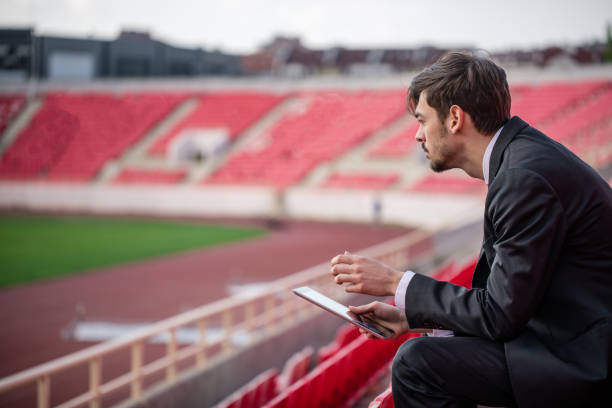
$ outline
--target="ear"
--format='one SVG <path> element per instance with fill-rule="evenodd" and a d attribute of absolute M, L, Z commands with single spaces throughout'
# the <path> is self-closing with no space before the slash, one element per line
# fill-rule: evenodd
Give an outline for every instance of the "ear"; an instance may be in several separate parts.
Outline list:
<path fill-rule="evenodd" d="M 463 127 L 465 118 L 465 113 L 463 109 L 457 105 L 452 105 L 449 110 L 449 114 L 447 118 L 448 120 L 449 131 L 454 134 L 460 132 Z"/>

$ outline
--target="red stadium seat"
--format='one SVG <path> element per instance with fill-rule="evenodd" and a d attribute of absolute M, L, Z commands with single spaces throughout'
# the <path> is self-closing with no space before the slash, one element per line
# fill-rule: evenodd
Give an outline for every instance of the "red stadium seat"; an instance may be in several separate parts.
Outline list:
<path fill-rule="evenodd" d="M 483 194 L 486 190 L 486 185 L 482 180 L 466 177 L 468 176 L 462 177 L 444 174 L 430 174 L 423 177 L 412 185 L 405 191 L 410 192 L 429 193 L 438 194 L 442 193 L 447 194 Z"/>
<path fill-rule="evenodd" d="M 300 97 L 310 104 L 303 113 L 285 116 L 269 130 L 266 146 L 256 151 L 243 151 L 236 154 L 223 166 L 204 182 L 215 184 L 244 184 L 267 185 L 283 188 L 290 186 L 303 178 L 318 164 L 332 159 L 345 152 L 377 130 L 383 127 L 403 114 L 402 98 L 404 91 L 382 92 L 367 91 L 369 92 L 326 92 L 304 93 Z"/>
<path fill-rule="evenodd" d="M 417 122 L 412 120 L 393 135 L 382 143 L 373 147 L 368 153 L 369 156 L 373 158 L 395 158 L 404 156 L 410 154 L 415 150 L 417 143 L 415 140 L 415 136 L 419 126 Z"/>
<path fill-rule="evenodd" d="M 278 379 L 278 389 L 282 390 L 288 387 L 306 375 L 310 369 L 311 363 L 314 353 L 313 347 L 308 346 L 296 353 L 288 359 L 282 372 Z"/>
<path fill-rule="evenodd" d="M 199 98 L 199 104 L 197 108 L 165 135 L 161 138 L 149 149 L 149 153 L 159 155 L 166 153 L 172 140 L 183 131 L 191 129 L 223 128 L 228 130 L 229 138 L 232 140 L 286 97 L 284 95 L 240 92 L 232 93 L 218 93 L 202 94 Z"/>
<path fill-rule="evenodd" d="M 72 94 L 64 93 L 53 93 L 46 96 L 42 107 L 16 140 L 0 159 L 0 178 L 8 179 L 40 179 L 62 181 L 77 181 L 84 182 L 92 180 L 108 161 L 117 157 L 126 149 L 142 137 L 183 99 L 185 95 L 173 94 L 137 93 L 116 95 L 97 93 Z"/>
<path fill-rule="evenodd" d="M 318 364 L 320 364 L 332 356 L 336 353 L 343 347 L 347 345 L 354 340 L 359 337 L 359 330 L 354 326 L 350 324 L 346 324 L 341 326 L 338 330 L 335 338 L 333 342 L 321 348 L 318 352 Z"/>
<path fill-rule="evenodd" d="M 216 408 L 258 408 L 270 401 L 276 395 L 276 383 L 278 376 L 278 372 L 274 369 L 270 369 L 259 375 L 243 387 L 233 393 L 217 405 Z"/>
<path fill-rule="evenodd" d="M 389 174 L 385 175 L 377 174 L 350 174 L 334 173 L 324 183 L 322 186 L 328 188 L 358 189 L 373 190 L 382 190 L 387 188 L 399 180 L 399 174 Z"/>
<path fill-rule="evenodd" d="M 184 170 L 175 170 L 171 171 L 167 170 L 155 170 L 133 169 L 123 169 L 112 181 L 113 183 L 122 184 L 176 184 L 185 178 L 188 173 Z"/>

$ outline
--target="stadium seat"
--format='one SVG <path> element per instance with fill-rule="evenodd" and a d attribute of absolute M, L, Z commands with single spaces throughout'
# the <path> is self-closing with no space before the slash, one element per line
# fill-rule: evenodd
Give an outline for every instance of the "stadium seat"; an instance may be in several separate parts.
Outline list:
<path fill-rule="evenodd" d="M 400 178 L 398 174 L 366 174 L 362 173 L 356 174 L 338 173 L 334 173 L 323 183 L 322 187 L 329 188 L 355 189 L 376 190 L 381 190 L 389 188 L 393 184 L 397 182 Z"/>
<path fill-rule="evenodd" d="M 609 86 L 609 82 L 605 81 L 584 81 L 576 83 L 569 82 L 551 83 L 534 86 L 523 91 L 522 97 L 517 101 L 513 101 L 511 114 L 520 116 L 529 123 L 537 127 L 539 127 L 558 117 L 562 117 L 564 112 L 573 108 Z"/>
<path fill-rule="evenodd" d="M 266 407 L 288 407 L 339 406 L 351 396 L 360 386 L 364 385 L 375 372 L 392 358 L 397 348 L 409 336 L 404 336 L 394 340 L 370 340 L 364 336 L 360 336 L 318 366 L 306 376 L 289 387 L 270 402 Z"/>
<path fill-rule="evenodd" d="M 331 343 L 326 346 L 320 348 L 318 352 L 318 364 L 320 364 L 326 360 L 331 357 L 344 347 L 354 340 L 359 337 L 359 330 L 354 326 L 350 324 L 346 324 L 339 327 L 335 339 Z"/>
<path fill-rule="evenodd" d="M 307 347 L 291 356 L 286 363 L 281 374 L 278 379 L 277 386 L 279 391 L 285 389 L 306 375 L 309 371 L 314 353 L 314 349 L 308 345 Z"/>
<path fill-rule="evenodd" d="M 483 194 L 486 190 L 486 184 L 481 180 L 473 178 L 456 176 L 448 174 L 428 174 L 420 179 L 408 188 L 405 192 L 413 192 L 438 194 L 442 193 L 447 194 Z"/>
<path fill-rule="evenodd" d="M 135 169 L 125 168 L 112 180 L 113 183 L 120 184 L 174 184 L 178 183 L 186 177 L 187 173 L 185 170 L 155 170 Z"/>
<path fill-rule="evenodd" d="M 415 138 L 419 126 L 417 122 L 412 120 L 383 142 L 370 149 L 368 153 L 369 157 L 376 158 L 397 158 L 405 156 L 413 152 L 417 145 Z"/>
<path fill-rule="evenodd" d="M 204 182 L 208 184 L 235 184 L 268 185 L 283 189 L 298 182 L 319 164 L 333 159 L 362 141 L 375 131 L 383 127 L 404 113 L 401 102 L 403 91 L 363 91 L 361 92 L 323 92 L 305 93 L 298 96 L 309 106 L 301 113 L 283 116 L 269 131 L 264 148 L 248 150 L 237 153 Z"/>
<path fill-rule="evenodd" d="M 284 99 L 285 95 L 266 93 L 228 92 L 224 93 L 220 92 L 200 95 L 198 107 L 166 134 L 159 139 L 149 150 L 149 154 L 161 155 L 166 153 L 172 140 L 183 131 L 193 129 L 205 129 L 222 128 L 227 130 L 230 141 L 234 139 L 268 111 Z"/>
<path fill-rule="evenodd" d="M 50 93 L 44 99 L 44 104 L 26 128 L 18 135 L 17 139 L 0 159 L 0 178 L 31 180 L 38 179 L 57 181 L 73 181 L 86 182 L 92 180 L 108 161 L 117 157 L 126 149 L 140 139 L 159 121 L 165 116 L 183 99 L 185 95 L 168 93 L 143 93 L 114 94 L 92 93 L 73 94 L 67 93 Z"/>
<path fill-rule="evenodd" d="M 259 375 L 243 387 L 233 393 L 217 405 L 216 408 L 259 408 L 273 398 L 276 393 L 276 383 L 278 376 L 278 372 L 274 369 L 270 369 Z"/>

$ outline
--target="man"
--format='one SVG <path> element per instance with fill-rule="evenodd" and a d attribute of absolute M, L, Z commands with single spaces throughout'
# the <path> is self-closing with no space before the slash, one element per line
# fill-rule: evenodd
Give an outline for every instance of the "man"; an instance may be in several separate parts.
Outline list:
<path fill-rule="evenodd" d="M 534 407 L 582 407 L 612 401 L 610 374 L 612 366 L 612 189 L 594 170 L 569 151 L 517 117 L 510 118 L 510 97 L 505 71 L 487 59 L 463 53 L 449 53 L 415 77 L 411 84 L 408 97 L 409 108 L 420 123 L 416 138 L 425 151 L 434 171 L 460 167 L 470 176 L 482 179 L 488 184 L 484 220 L 484 239 L 470 290 L 409 271 L 404 274 L 372 259 L 345 253 L 333 258 L 331 271 L 337 284 L 346 283 L 345 291 L 383 296 L 394 295 L 397 307 L 378 302 L 351 308 L 354 313 L 373 315 L 398 335 L 412 328 L 444 329 L 445 337 L 422 337 L 408 341 L 399 349 L 392 366 L 393 397 L 397 407 L 467 407 L 476 405 Z"/>

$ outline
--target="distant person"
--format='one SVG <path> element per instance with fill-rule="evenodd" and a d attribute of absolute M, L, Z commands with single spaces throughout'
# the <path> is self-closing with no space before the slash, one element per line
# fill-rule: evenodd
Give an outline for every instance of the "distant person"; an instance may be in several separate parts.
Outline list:
<path fill-rule="evenodd" d="M 347 282 L 346 291 L 381 296 L 394 295 L 397 307 L 378 302 L 351 308 L 356 314 L 371 313 L 399 335 L 410 328 L 437 328 L 445 337 L 422 337 L 408 341 L 400 347 L 392 365 L 392 386 L 395 407 L 473 407 L 477 404 L 493 406 L 544 407 L 612 406 L 612 388 L 610 373 L 612 366 L 612 189 L 594 170 L 567 149 L 517 117 L 510 118 L 511 99 L 504 70 L 486 58 L 455 52 L 444 56 L 413 79 L 408 93 L 408 106 L 420 124 L 416 137 L 435 172 L 458 168 L 488 184 L 484 218 L 484 239 L 475 271 L 471 290 L 409 271 L 402 273 L 370 258 L 344 253 L 333 258 L 331 271 L 339 285 Z"/>

